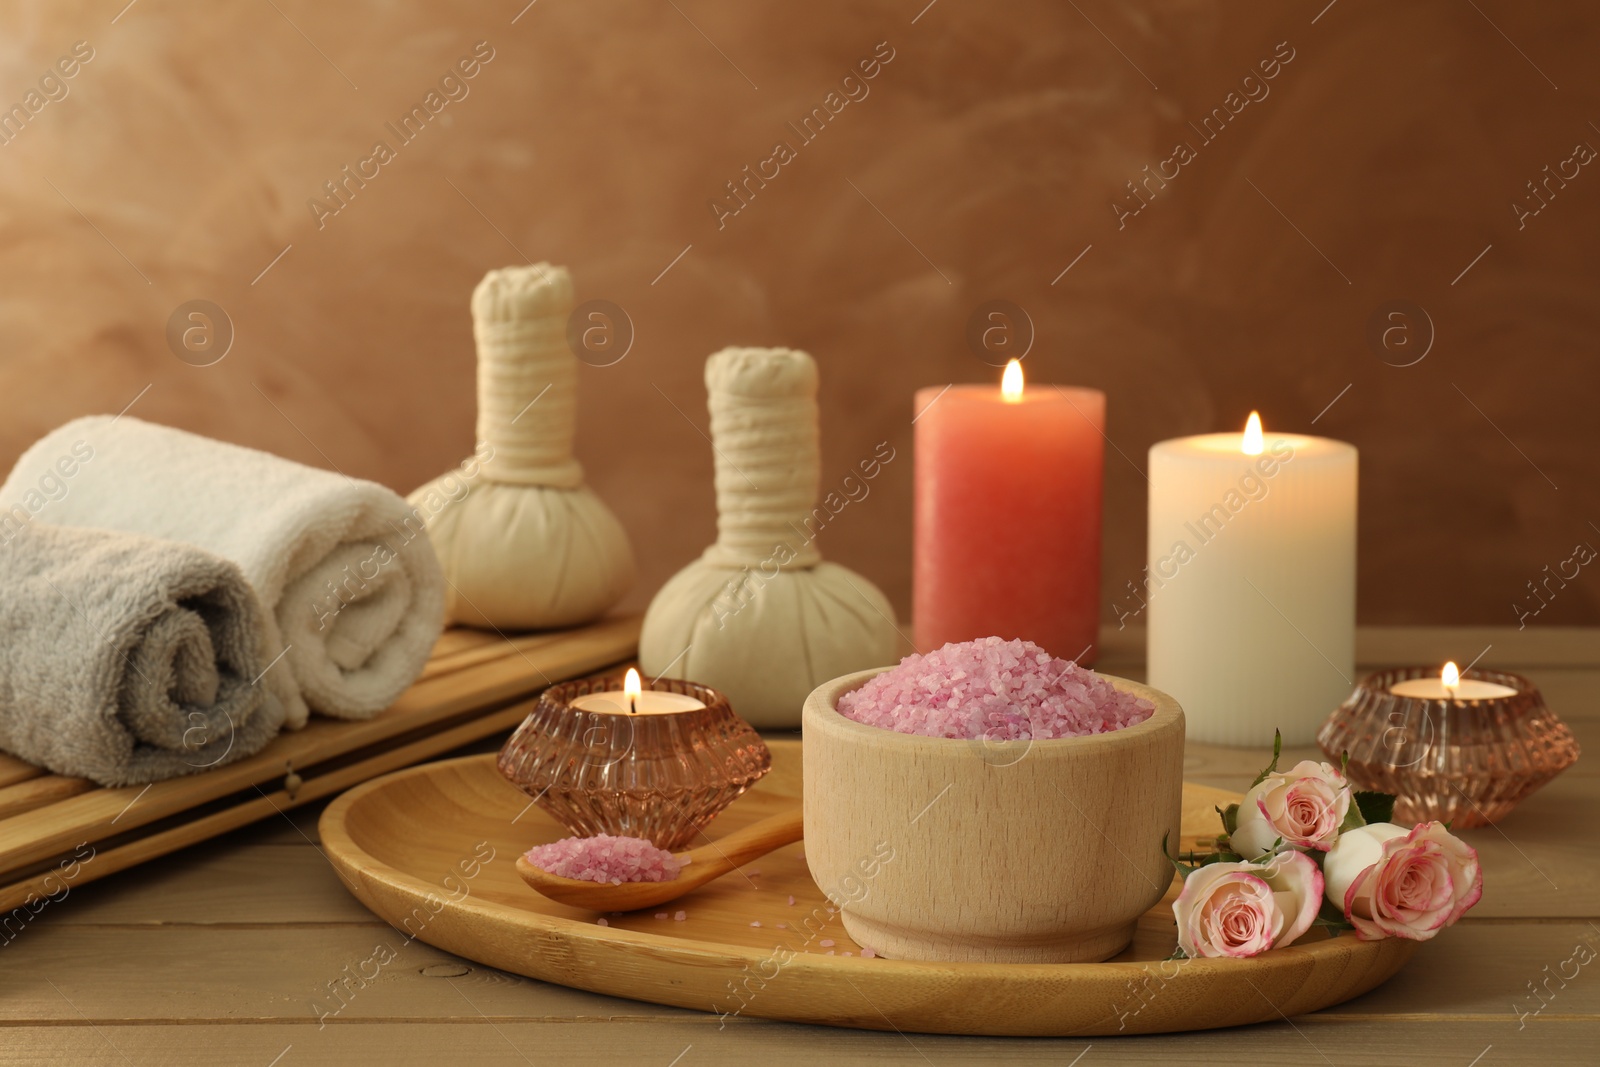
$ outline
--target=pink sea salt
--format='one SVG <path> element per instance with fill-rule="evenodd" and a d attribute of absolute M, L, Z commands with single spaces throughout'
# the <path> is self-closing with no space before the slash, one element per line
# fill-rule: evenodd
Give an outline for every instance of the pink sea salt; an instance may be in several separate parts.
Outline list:
<path fill-rule="evenodd" d="M 1072 662 L 1056 658 L 1031 642 L 990 637 L 946 646 L 924 655 L 912 655 L 838 700 L 838 713 L 858 722 L 906 734 L 959 739 L 1008 740 L 1078 737 L 1115 731 L 1145 721 L 1155 710 L 1152 703 L 1116 689 L 1105 678 Z"/>
<path fill-rule="evenodd" d="M 862 958 L 875 958 L 877 954 L 872 948 L 863 948 L 860 954 Z"/>
<path fill-rule="evenodd" d="M 683 864 L 669 852 L 658 848 L 646 839 L 605 835 L 583 838 L 570 838 L 534 847 L 525 857 L 532 866 L 561 877 L 605 883 L 669 881 L 677 877 Z"/>

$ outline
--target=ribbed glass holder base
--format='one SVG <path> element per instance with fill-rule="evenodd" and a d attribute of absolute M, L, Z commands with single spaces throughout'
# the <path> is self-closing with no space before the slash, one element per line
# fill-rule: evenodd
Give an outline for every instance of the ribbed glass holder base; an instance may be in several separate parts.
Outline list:
<path fill-rule="evenodd" d="M 1477 669 L 1463 675 L 1515 689 L 1514 695 L 1483 700 L 1425 699 L 1393 695 L 1389 688 L 1404 680 L 1437 676 L 1437 668 L 1415 667 L 1380 672 L 1365 678 L 1323 725 L 1316 738 L 1324 753 L 1335 763 L 1348 752 L 1347 776 L 1360 788 L 1396 794 L 1395 822 L 1405 825 L 1426 820 L 1449 822 L 1456 828 L 1492 824 L 1578 759 L 1580 748 L 1569 728 L 1546 706 L 1536 686 L 1521 675 Z"/>
<path fill-rule="evenodd" d="M 658 714 L 627 714 L 573 708 L 570 702 L 588 694 L 622 690 L 621 678 L 573 681 L 548 688 L 498 756 L 498 770 L 577 837 L 604 834 L 646 838 L 662 849 L 677 850 L 689 843 L 714 817 L 770 770 L 770 752 L 753 727 L 737 716 L 721 692 L 692 682 L 662 678 L 649 688 L 694 697 L 705 704 L 704 709 Z"/>

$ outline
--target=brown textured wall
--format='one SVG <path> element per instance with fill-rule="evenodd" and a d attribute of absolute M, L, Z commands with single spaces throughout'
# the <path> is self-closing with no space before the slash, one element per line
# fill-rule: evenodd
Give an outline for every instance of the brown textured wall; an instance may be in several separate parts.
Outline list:
<path fill-rule="evenodd" d="M 966 322 L 980 303 L 1001 298 L 1025 308 L 1035 327 L 1030 379 L 1097 386 L 1109 392 L 1106 602 L 1143 567 L 1144 451 L 1158 438 L 1239 426 L 1253 405 L 1276 427 L 1339 436 L 1362 448 L 1360 614 L 1365 622 L 1513 623 L 1527 584 L 1600 537 L 1596 416 L 1600 168 L 1567 161 L 1600 141 L 1595 63 L 1600 16 L 1585 4 L 1302 2 L 1268 5 L 954 0 L 772 5 L 713 0 L 461 3 L 195 3 L 114 1 L 1 7 L 0 103 L 18 102 L 78 40 L 95 53 L 0 151 L 0 462 L 71 415 L 121 410 L 216 435 L 409 490 L 471 449 L 474 368 L 467 297 L 485 269 L 530 258 L 570 264 L 582 299 L 608 299 L 628 310 L 638 338 L 624 361 L 584 371 L 580 458 L 633 534 L 643 571 L 634 606 L 713 537 L 701 361 L 723 344 L 786 344 L 810 350 L 822 363 L 825 487 L 887 439 L 899 456 L 821 537 L 824 553 L 869 575 L 908 611 L 912 389 L 931 383 L 998 380 L 965 343 Z M 494 51 L 468 88 L 320 227 L 308 204 L 481 40 Z M 164 333 L 174 307 L 196 297 L 221 305 L 237 335 L 226 359 L 197 368 L 173 357 Z M 894 56 L 811 144 L 788 129 L 876 49 Z M 1369 322 L 1382 305 L 1403 298 L 1426 310 L 1436 336 L 1424 360 L 1405 368 L 1427 327 L 1410 311 L 1409 349 L 1370 343 Z M 785 139 L 796 156 L 736 214 L 719 219 L 707 202 Z M 1600 622 L 1600 577 L 1585 567 L 1530 624 Z M 1195 153 L 1136 215 L 1125 183 L 1170 159 L 1181 140 Z M 1577 176 L 1547 183 L 1548 205 L 1520 219 L 1510 205 L 1547 164 Z M 1230 104 L 1238 112 L 1209 143 L 1188 124 Z M 1269 81 L 1243 82 L 1263 62 L 1292 53 Z"/>

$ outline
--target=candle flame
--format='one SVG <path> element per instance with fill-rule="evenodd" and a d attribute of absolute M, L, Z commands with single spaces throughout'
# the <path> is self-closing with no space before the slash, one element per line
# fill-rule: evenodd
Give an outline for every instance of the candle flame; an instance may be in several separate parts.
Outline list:
<path fill-rule="evenodd" d="M 624 691 L 626 696 L 630 713 L 637 711 L 637 704 L 642 692 L 642 684 L 640 675 L 637 669 L 629 668 L 625 677 Z"/>
<path fill-rule="evenodd" d="M 1001 389 L 1003 400 L 1009 403 L 1016 403 L 1021 401 L 1023 394 L 1024 382 L 1022 369 L 1019 359 L 1010 359 L 1007 364 L 1003 374 Z"/>
<path fill-rule="evenodd" d="M 1452 691 L 1459 687 L 1461 681 L 1459 668 L 1455 662 L 1451 661 L 1446 663 L 1441 673 L 1441 681 L 1445 688 Z"/>
<path fill-rule="evenodd" d="M 1241 450 L 1245 455 L 1260 455 L 1263 451 L 1264 444 L 1261 420 L 1258 412 L 1252 411 L 1249 417 L 1242 437 Z"/>

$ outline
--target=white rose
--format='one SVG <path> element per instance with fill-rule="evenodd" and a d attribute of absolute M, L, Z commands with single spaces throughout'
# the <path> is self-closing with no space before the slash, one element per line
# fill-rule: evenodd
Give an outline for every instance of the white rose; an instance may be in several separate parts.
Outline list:
<path fill-rule="evenodd" d="M 1435 822 L 1425 822 L 1410 830 L 1390 823 L 1371 824 L 1341 834 L 1324 861 L 1326 897 L 1343 911 L 1361 940 L 1374 940 L 1392 936 L 1425 941 L 1456 921 L 1482 896 L 1482 875 L 1477 853 Z"/>
<path fill-rule="evenodd" d="M 1311 927 L 1319 909 L 1323 892 L 1323 876 L 1311 859 L 1298 851 L 1280 853 L 1265 864 L 1222 862 L 1202 866 L 1188 875 L 1173 907 L 1179 946 L 1186 957 L 1248 957 L 1291 944 Z"/>
<path fill-rule="evenodd" d="M 1258 858 L 1272 850 L 1274 843 L 1280 840 L 1292 847 L 1326 851 L 1332 846 L 1347 815 L 1352 797 L 1348 780 L 1329 764 L 1305 760 L 1286 772 L 1274 772 L 1250 789 L 1240 804 L 1236 829 L 1231 836 L 1232 850 L 1247 859 Z"/>

